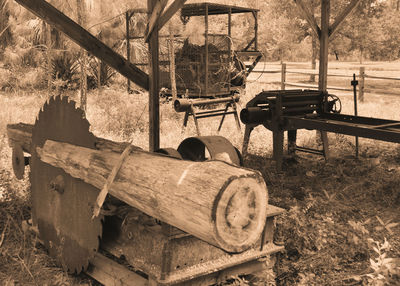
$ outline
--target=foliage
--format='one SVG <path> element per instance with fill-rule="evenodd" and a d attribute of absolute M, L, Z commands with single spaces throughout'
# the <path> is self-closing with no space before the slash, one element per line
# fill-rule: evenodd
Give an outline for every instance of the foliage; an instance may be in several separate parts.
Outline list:
<path fill-rule="evenodd" d="M 64 89 L 73 89 L 77 88 L 78 84 L 78 76 L 77 74 L 79 66 L 75 56 L 68 53 L 61 53 L 56 55 L 52 59 L 51 63 L 52 69 L 52 75 L 53 83 L 56 87 Z"/>

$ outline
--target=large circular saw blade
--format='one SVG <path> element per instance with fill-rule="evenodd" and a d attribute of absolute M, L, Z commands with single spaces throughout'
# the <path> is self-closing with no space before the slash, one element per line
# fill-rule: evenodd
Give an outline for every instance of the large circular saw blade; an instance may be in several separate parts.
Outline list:
<path fill-rule="evenodd" d="M 73 178 L 62 170 L 45 163 L 38 158 L 35 147 L 42 147 L 47 139 L 95 149 L 95 137 L 89 130 L 89 123 L 85 118 L 82 110 L 75 108 L 75 102 L 69 101 L 67 97 L 55 96 L 45 103 L 36 120 L 32 133 L 32 155 L 30 164 L 31 168 L 30 176 L 32 195 L 32 216 L 34 224 L 38 227 L 40 237 L 43 241 L 51 256 L 55 258 L 65 270 L 71 273 L 79 273 L 87 268 L 99 247 L 99 242 L 102 232 L 102 220 L 100 216 L 92 220 L 93 209 L 98 193 L 97 189 L 79 179 Z"/>

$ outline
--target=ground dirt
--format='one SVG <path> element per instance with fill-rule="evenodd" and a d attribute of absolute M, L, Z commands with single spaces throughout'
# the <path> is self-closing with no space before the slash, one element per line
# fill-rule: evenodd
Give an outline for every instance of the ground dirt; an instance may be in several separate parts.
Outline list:
<path fill-rule="evenodd" d="M 249 153 L 244 159 L 244 166 L 260 171 L 266 181 L 269 193 L 269 203 L 285 209 L 285 213 L 278 218 L 276 232 L 274 236 L 275 242 L 285 246 L 285 251 L 278 256 L 274 267 L 276 280 L 257 278 L 236 278 L 231 283 L 238 285 L 270 285 L 266 281 L 282 285 L 400 285 L 400 191 L 400 146 L 396 144 L 360 139 L 359 158 L 355 157 L 353 137 L 329 134 L 331 157 L 327 162 L 323 157 L 298 153 L 295 158 L 285 158 L 283 172 L 277 172 L 271 159 L 272 147 L 271 132 L 262 127 L 257 127 L 250 138 Z M 6 134 L 6 124 L 19 122 L 34 123 L 35 117 L 47 96 L 45 91 L 19 90 L 0 94 L 0 285 L 98 285 L 95 281 L 83 275 L 76 277 L 68 276 L 48 257 L 34 235 L 24 232 L 21 222 L 30 217 L 29 179 L 26 173 L 24 180 L 18 182 L 13 175 L 11 165 L 11 150 L 8 146 Z M 96 136 L 104 137 L 117 141 L 132 140 L 135 145 L 147 149 L 148 132 L 147 97 L 146 93 L 128 94 L 117 85 L 98 91 L 89 92 L 87 117 Z M 170 103 L 162 103 L 161 108 L 161 147 L 177 147 L 184 138 L 196 135 L 192 119 L 185 130 L 181 130 L 183 115 L 174 112 Z M 359 111 L 361 115 L 399 120 L 400 97 L 389 95 L 385 96 L 369 93 L 365 102 L 359 104 Z M 238 105 L 242 107 L 261 90 L 279 89 L 274 78 L 264 83 L 260 81 L 249 84 Z M 236 129 L 233 118 L 227 118 L 220 133 L 241 150 L 243 132 Z M 299 131 L 298 144 L 318 148 L 315 131 Z M 204 135 L 217 134 L 218 119 L 203 119 L 199 125 Z M 345 113 L 352 113 L 352 95 L 344 92 L 341 96 Z M 67 92 L 72 98 L 77 100 L 77 92 Z M 342 72 L 348 70 L 348 64 L 343 64 Z"/>

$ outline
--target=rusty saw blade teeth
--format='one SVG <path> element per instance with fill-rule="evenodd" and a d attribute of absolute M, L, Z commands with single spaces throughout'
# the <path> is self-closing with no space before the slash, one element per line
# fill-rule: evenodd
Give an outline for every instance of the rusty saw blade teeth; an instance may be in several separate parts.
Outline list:
<path fill-rule="evenodd" d="M 35 152 L 32 152 L 30 177 L 32 194 L 32 217 L 39 230 L 39 234 L 51 256 L 55 258 L 63 268 L 72 273 L 79 273 L 87 268 L 99 247 L 102 234 L 102 216 L 92 220 L 92 208 L 88 207 L 96 201 L 98 193 L 98 189 L 72 177 L 60 169 L 42 162 Z M 90 124 L 83 116 L 83 111 L 76 107 L 76 103 L 65 96 L 56 95 L 50 98 L 43 106 L 35 122 L 32 133 L 32 149 L 42 145 L 48 140 L 63 142 L 87 148 L 95 149 L 95 137 L 89 130 Z M 62 191 L 50 188 L 59 177 L 64 182 Z"/>

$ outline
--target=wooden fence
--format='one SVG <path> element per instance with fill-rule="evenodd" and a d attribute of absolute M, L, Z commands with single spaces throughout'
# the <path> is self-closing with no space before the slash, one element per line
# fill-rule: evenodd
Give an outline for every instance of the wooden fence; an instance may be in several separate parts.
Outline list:
<path fill-rule="evenodd" d="M 284 90 L 288 86 L 306 88 L 313 88 L 317 89 L 318 85 L 303 83 L 295 82 L 291 82 L 287 81 L 287 74 L 295 74 L 302 75 L 319 76 L 318 72 L 314 70 L 288 70 L 286 63 L 283 63 L 280 70 L 253 70 L 252 73 L 263 73 L 268 74 L 281 73 L 281 89 Z M 367 78 L 374 79 L 400 81 L 400 78 L 388 77 L 369 75 L 365 73 L 365 67 L 360 67 L 358 73 L 356 77 L 358 81 L 358 97 L 360 101 L 364 101 L 365 87 L 365 82 Z M 353 92 L 353 88 L 348 88 L 337 86 L 328 86 L 327 89 L 330 90 L 346 91 Z M 344 74 L 328 73 L 328 77 L 337 77 L 353 79 L 353 75 Z"/>

